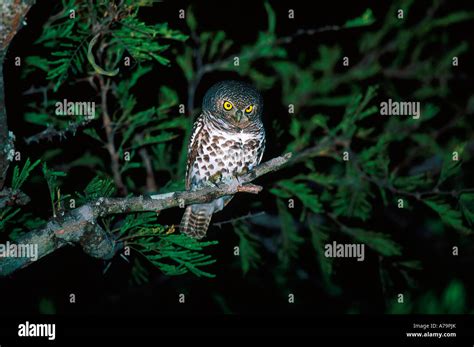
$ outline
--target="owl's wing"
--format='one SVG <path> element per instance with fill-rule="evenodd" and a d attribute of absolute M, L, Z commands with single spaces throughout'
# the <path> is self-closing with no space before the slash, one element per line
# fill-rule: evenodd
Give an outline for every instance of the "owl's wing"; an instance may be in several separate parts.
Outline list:
<path fill-rule="evenodd" d="M 259 165 L 262 159 L 264 153 L 266 142 L 265 132 L 263 130 L 262 135 L 262 143 L 259 149 L 258 150 L 257 156 L 258 158 L 256 164 L 257 165 Z"/>
<path fill-rule="evenodd" d="M 190 191 L 191 187 L 192 178 L 191 176 L 192 168 L 197 156 L 199 145 L 200 134 L 203 128 L 204 123 L 203 122 L 203 117 L 201 113 L 194 123 L 188 147 L 187 163 L 186 168 L 186 189 Z"/>

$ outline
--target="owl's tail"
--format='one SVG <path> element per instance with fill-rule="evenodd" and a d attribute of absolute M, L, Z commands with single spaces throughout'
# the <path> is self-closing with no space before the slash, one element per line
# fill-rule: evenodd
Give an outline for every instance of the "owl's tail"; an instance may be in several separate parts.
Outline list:
<path fill-rule="evenodd" d="M 211 220 L 214 210 L 213 206 L 209 204 L 199 204 L 195 205 L 187 206 L 180 225 L 180 231 L 194 238 L 199 239 L 203 238 L 205 236 Z"/>

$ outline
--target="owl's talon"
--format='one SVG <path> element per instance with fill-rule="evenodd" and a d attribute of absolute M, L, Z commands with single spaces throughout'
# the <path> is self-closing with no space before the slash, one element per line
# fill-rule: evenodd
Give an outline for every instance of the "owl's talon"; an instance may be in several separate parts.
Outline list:
<path fill-rule="evenodd" d="M 233 176 L 231 180 L 230 180 L 228 185 L 232 187 L 233 189 L 238 190 L 241 185 L 237 177 Z"/>

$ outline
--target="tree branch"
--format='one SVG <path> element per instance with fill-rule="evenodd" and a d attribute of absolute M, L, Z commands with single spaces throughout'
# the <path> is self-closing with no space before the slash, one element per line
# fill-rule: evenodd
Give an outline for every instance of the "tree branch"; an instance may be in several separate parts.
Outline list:
<path fill-rule="evenodd" d="M 52 219 L 43 227 L 20 236 L 14 243 L 19 244 L 38 245 L 37 260 L 70 243 L 79 244 L 87 254 L 93 257 L 103 259 L 111 259 L 123 246 L 121 242 L 116 242 L 112 234 L 108 233 L 99 226 L 98 219 L 108 215 L 141 212 L 158 211 L 185 205 L 208 202 L 225 195 L 232 195 L 239 192 L 258 193 L 263 188 L 249 183 L 257 178 L 270 172 L 279 170 L 288 163 L 292 155 L 291 153 L 272 159 L 258 166 L 251 171 L 229 184 L 219 184 L 214 187 L 210 187 L 195 191 L 183 191 L 147 196 L 141 196 L 121 198 L 101 198 L 70 211 L 57 218 Z M 21 258 L 6 257 L 0 259 L 0 276 L 7 276 L 20 269 L 32 264 L 33 260 L 25 257 Z"/>
<path fill-rule="evenodd" d="M 4 81 L 3 74 L 3 66 L 9 44 L 20 28 L 27 13 L 34 2 L 33 0 L 27 1 L 19 1 L 5 0 L 0 3 L 0 8 L 2 13 L 0 29 L 0 116 L 0 190 L 4 186 L 6 175 L 11 159 L 11 152 L 14 148 L 13 140 L 14 136 L 9 132 L 8 127 L 5 103 Z"/>

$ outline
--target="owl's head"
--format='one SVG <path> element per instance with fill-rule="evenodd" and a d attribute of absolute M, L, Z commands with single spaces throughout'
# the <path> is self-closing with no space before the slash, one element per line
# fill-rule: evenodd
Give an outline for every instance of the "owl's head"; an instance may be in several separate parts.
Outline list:
<path fill-rule="evenodd" d="M 214 117 L 218 117 L 224 121 L 240 128 L 244 128 L 253 123 L 260 121 L 263 109 L 263 100 L 261 94 L 251 85 L 240 81 L 229 80 L 218 83 L 212 86 L 205 94 L 203 102 L 203 111 L 209 111 Z"/>

